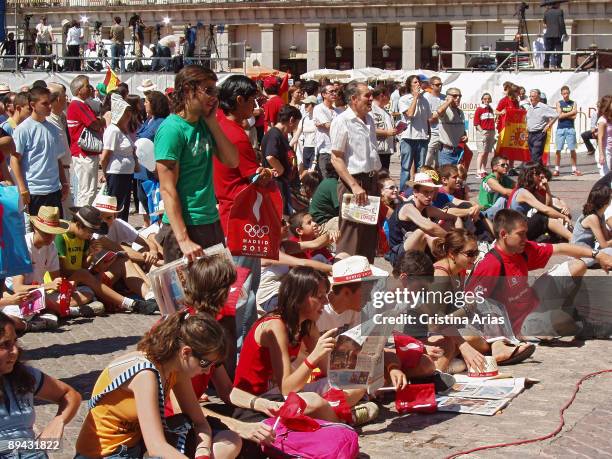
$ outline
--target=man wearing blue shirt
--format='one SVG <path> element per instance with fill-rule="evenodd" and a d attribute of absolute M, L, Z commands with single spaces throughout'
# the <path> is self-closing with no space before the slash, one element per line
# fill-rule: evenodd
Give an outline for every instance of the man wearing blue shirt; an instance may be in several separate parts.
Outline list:
<path fill-rule="evenodd" d="M 37 215 L 40 207 L 44 205 L 59 208 L 61 213 L 63 197 L 69 192 L 69 184 L 64 172 L 60 159 L 65 152 L 63 143 L 56 140 L 62 135 L 56 127 L 45 119 L 51 114 L 50 91 L 46 88 L 33 88 L 29 94 L 29 104 L 33 114 L 16 128 L 13 134 L 16 150 L 11 159 L 11 165 L 23 203 L 27 206 L 29 215 Z"/>

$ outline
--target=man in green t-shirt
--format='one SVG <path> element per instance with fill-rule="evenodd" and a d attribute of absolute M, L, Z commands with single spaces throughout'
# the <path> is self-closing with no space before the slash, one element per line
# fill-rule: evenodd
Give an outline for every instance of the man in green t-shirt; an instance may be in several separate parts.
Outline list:
<path fill-rule="evenodd" d="M 212 179 L 214 154 L 225 166 L 238 167 L 238 152 L 219 127 L 216 116 L 218 103 L 216 83 L 217 77 L 214 72 L 199 65 L 190 65 L 185 67 L 176 75 L 173 96 L 175 113 L 166 118 L 157 131 L 154 144 L 161 193 L 165 209 L 162 228 L 157 238 L 163 248 L 164 261 L 167 263 L 185 256 L 192 261 L 203 254 L 203 249 L 225 241 L 218 214 Z"/>
<path fill-rule="evenodd" d="M 506 175 L 508 171 L 509 165 L 508 159 L 504 156 L 494 156 L 491 161 L 492 172 L 484 178 L 481 183 L 478 197 L 478 201 L 486 216 L 492 221 L 494 217 L 494 212 L 505 207 L 505 199 L 509 197 L 514 187 L 514 182 Z"/>

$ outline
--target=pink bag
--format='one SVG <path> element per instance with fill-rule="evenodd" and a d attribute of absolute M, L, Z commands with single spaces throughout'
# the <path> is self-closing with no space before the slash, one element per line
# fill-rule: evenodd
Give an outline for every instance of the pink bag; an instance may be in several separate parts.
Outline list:
<path fill-rule="evenodd" d="M 358 435 L 351 427 L 345 424 L 319 420 L 315 420 L 320 426 L 319 430 L 307 432 L 301 432 L 289 429 L 280 421 L 275 429 L 276 437 L 272 446 L 262 445 L 263 453 L 274 459 L 288 459 L 292 458 L 313 459 L 356 459 L 359 453 Z M 276 418 L 270 418 L 263 421 L 266 425 L 273 427 Z"/>

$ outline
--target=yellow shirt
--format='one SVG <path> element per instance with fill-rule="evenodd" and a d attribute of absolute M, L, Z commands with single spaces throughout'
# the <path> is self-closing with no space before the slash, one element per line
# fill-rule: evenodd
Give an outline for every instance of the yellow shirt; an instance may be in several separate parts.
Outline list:
<path fill-rule="evenodd" d="M 82 426 L 76 445 L 77 453 L 90 458 L 111 455 L 121 444 L 131 448 L 142 440 L 142 435 L 139 425 L 135 399 L 132 393 L 120 386 L 119 388 L 105 395 L 100 401 L 87 415 Z M 92 393 L 92 397 L 104 391 L 116 376 L 136 364 L 142 357 L 137 356 L 114 363 L 105 368 L 99 376 Z M 164 385 L 164 392 L 167 398 L 170 390 L 176 382 L 176 373 L 171 373 Z"/>
<path fill-rule="evenodd" d="M 59 257 L 64 259 L 63 267 L 71 271 L 75 271 L 83 267 L 83 263 L 86 259 L 89 248 L 89 241 L 78 238 L 71 231 L 66 233 L 56 235 L 55 240 L 55 245 L 57 249 Z"/>

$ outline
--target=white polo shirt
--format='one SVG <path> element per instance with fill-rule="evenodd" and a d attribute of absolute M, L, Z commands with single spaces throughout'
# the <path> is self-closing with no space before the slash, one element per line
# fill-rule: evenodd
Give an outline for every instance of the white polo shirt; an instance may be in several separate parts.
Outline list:
<path fill-rule="evenodd" d="M 377 151 L 377 144 L 375 122 L 370 114 L 366 115 L 365 122 L 356 115 L 349 106 L 344 112 L 336 117 L 332 122 L 330 130 L 331 142 L 331 147 L 332 151 L 339 151 L 344 153 L 344 160 L 347 166 L 348 172 L 352 175 L 380 170 L 381 166 L 380 160 Z"/>
<path fill-rule="evenodd" d="M 314 107 L 313 114 L 313 121 L 317 124 L 331 123 L 337 115 L 333 107 L 331 108 L 326 107 L 322 102 Z M 330 130 L 323 127 L 317 127 L 316 138 L 316 146 L 319 152 L 319 153 L 324 152 L 331 153 L 331 147 Z"/>

